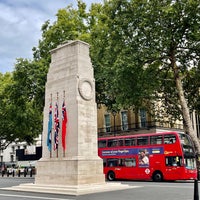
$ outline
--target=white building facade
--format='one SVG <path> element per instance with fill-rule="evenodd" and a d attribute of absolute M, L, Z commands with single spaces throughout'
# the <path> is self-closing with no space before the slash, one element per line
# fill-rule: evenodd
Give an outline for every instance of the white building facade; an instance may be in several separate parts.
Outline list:
<path fill-rule="evenodd" d="M 16 155 L 16 151 L 19 150 L 24 149 L 24 153 L 25 155 L 29 155 L 36 154 L 36 147 L 41 147 L 42 142 L 41 139 L 41 135 L 39 135 L 38 139 L 37 137 L 34 144 L 32 145 L 27 145 L 27 143 L 25 142 L 17 143 L 12 143 L 4 150 L 0 150 L 0 166 L 2 167 L 4 165 L 11 165 L 13 164 L 17 166 L 23 164 L 28 165 L 28 163 L 32 163 L 32 161 L 28 161 L 28 159 L 26 162 L 18 161 L 18 159 Z"/>

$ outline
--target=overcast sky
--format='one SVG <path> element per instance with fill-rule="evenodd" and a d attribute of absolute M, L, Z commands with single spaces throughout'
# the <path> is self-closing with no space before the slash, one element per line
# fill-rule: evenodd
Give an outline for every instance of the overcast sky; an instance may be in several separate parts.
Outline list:
<path fill-rule="evenodd" d="M 41 37 L 41 27 L 47 19 L 51 21 L 51 23 L 57 20 L 55 16 L 58 10 L 58 9 L 67 7 L 70 4 L 77 5 L 75 0 L 0 0 L 0 72 L 2 73 L 9 72 L 13 71 L 16 58 L 25 58 L 32 59 L 32 48 L 38 46 L 38 42 Z M 103 0 L 82 0 L 89 5 L 93 2 L 103 2 Z"/>

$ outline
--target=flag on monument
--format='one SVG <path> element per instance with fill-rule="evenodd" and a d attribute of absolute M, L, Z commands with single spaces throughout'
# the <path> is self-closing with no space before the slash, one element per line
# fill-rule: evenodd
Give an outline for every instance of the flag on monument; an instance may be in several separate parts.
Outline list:
<path fill-rule="evenodd" d="M 62 110 L 62 146 L 65 151 L 66 147 L 66 137 L 67 129 L 66 131 L 67 127 L 67 121 L 68 121 L 67 117 L 67 113 L 65 103 L 65 101 L 63 101 Z"/>
<path fill-rule="evenodd" d="M 59 120 L 59 119 L 58 104 L 56 103 L 55 107 L 54 122 L 54 150 L 58 149 L 58 135 L 60 127 Z"/>
<path fill-rule="evenodd" d="M 52 131 L 52 104 L 50 103 L 49 109 L 49 113 L 48 128 L 47 143 L 47 145 L 50 152 L 51 150 L 51 137 L 52 133 L 51 135 Z"/>

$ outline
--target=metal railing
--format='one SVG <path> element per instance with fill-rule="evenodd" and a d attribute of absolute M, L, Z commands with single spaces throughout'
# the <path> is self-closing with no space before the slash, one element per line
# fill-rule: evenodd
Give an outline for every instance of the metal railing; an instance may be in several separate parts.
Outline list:
<path fill-rule="evenodd" d="M 112 126 L 100 128 L 98 128 L 98 134 L 99 138 L 101 136 L 108 135 L 113 136 L 118 135 L 124 133 L 124 134 L 128 134 L 142 130 L 160 129 L 168 129 L 179 130 L 183 130 L 183 125 L 181 124 L 173 124 L 170 122 L 161 122 L 149 121 L 151 122 L 139 123 L 126 124 L 120 125 Z"/>

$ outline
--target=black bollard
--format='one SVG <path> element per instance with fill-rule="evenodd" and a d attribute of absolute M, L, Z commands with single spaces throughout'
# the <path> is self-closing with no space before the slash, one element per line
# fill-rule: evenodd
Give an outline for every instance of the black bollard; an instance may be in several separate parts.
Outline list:
<path fill-rule="evenodd" d="M 32 177 L 32 168 L 30 171 L 30 177 Z"/>
<path fill-rule="evenodd" d="M 194 200 L 199 200 L 199 196 L 198 185 L 198 181 L 197 178 L 194 182 Z"/>

